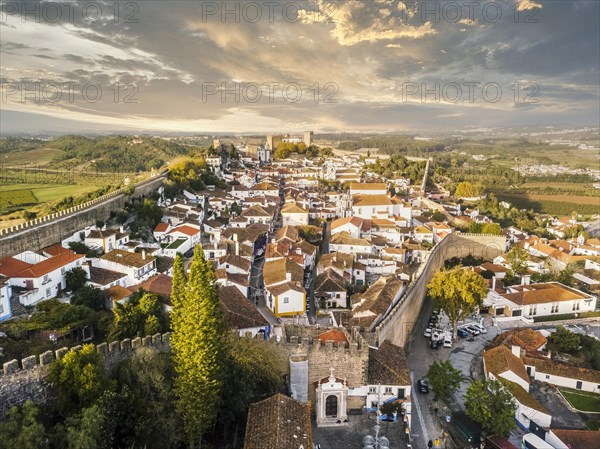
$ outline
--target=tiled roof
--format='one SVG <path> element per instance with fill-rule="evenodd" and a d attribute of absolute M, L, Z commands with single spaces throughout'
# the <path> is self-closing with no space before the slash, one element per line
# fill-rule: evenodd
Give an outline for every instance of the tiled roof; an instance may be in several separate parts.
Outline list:
<path fill-rule="evenodd" d="M 361 218 L 357 217 L 344 217 L 346 218 L 341 218 L 333 220 L 331 224 L 331 230 L 337 229 L 339 227 L 343 226 L 347 224 L 351 224 L 357 228 L 361 228 L 363 220 Z"/>
<path fill-rule="evenodd" d="M 266 286 L 276 284 L 286 280 L 286 273 L 291 273 L 291 282 L 302 282 L 304 277 L 304 271 L 302 267 L 296 263 L 286 258 L 287 259 L 281 259 L 265 262 L 263 269 L 264 282 Z"/>
<path fill-rule="evenodd" d="M 393 344 L 388 341 L 384 341 L 378 349 L 373 348 L 369 348 L 368 384 L 372 385 L 377 384 L 403 386 L 411 384 L 409 372 L 405 355 L 402 348 Z"/>
<path fill-rule="evenodd" d="M 391 276 L 386 277 L 382 276 L 363 293 L 355 293 L 351 298 L 352 304 L 358 304 L 352 311 L 353 321 L 358 325 L 370 327 L 375 319 L 385 313 L 400 290 L 403 286 L 404 282 Z M 363 298 L 364 302 L 360 303 Z"/>
<path fill-rule="evenodd" d="M 302 208 L 295 203 L 287 203 L 281 210 L 281 214 L 308 214 L 308 211 Z"/>
<path fill-rule="evenodd" d="M 181 233 L 189 236 L 193 236 L 200 233 L 200 230 L 191 226 L 187 225 L 183 225 L 175 228 L 171 230 L 168 234 L 179 233 Z"/>
<path fill-rule="evenodd" d="M 242 217 L 272 217 L 272 214 L 268 213 L 264 208 L 259 205 L 254 205 L 242 211 L 243 212 L 239 215 Z"/>
<path fill-rule="evenodd" d="M 139 284 L 132 286 L 127 288 L 133 292 L 137 291 L 141 288 L 147 292 L 163 296 L 163 297 L 168 298 L 170 297 L 172 289 L 172 279 L 171 277 L 161 273 L 152 276 L 145 281 Z"/>
<path fill-rule="evenodd" d="M 347 347 L 349 345 L 349 341 L 343 331 L 335 329 L 331 329 L 318 335 L 317 337 L 320 342 L 324 344 L 328 341 L 333 341 L 335 346 L 339 346 L 341 344 Z"/>
<path fill-rule="evenodd" d="M 260 402 L 250 405 L 248 413 L 244 449 L 299 449 L 302 445 L 305 449 L 312 448 L 311 411 L 308 403 L 300 402 L 281 394 L 277 394 Z"/>
<path fill-rule="evenodd" d="M 483 356 L 484 358 L 486 370 L 498 376 L 506 372 L 510 371 L 512 372 L 528 383 L 530 383 L 523 361 L 518 357 L 514 355 L 510 349 L 503 345 L 501 345 L 484 352 Z"/>
<path fill-rule="evenodd" d="M 158 223 L 154 229 L 154 233 L 155 232 L 159 233 L 166 232 L 170 224 L 162 222 L 160 223 Z"/>
<path fill-rule="evenodd" d="M 352 245 L 357 246 L 371 246 L 371 242 L 369 240 L 360 238 L 354 238 L 350 236 L 350 234 L 345 231 L 343 231 L 332 236 L 330 240 L 330 244 Z"/>
<path fill-rule="evenodd" d="M 516 331 L 512 334 L 509 339 L 510 344 L 516 345 L 521 347 L 527 351 L 534 352 L 536 351 L 547 343 L 547 339 L 541 332 L 528 328 Z"/>
<path fill-rule="evenodd" d="M 502 295 L 507 299 L 512 302 L 519 305 L 537 304 L 582 299 L 588 298 L 589 296 L 573 288 L 554 282 L 543 283 L 526 285 L 522 285 L 510 287 L 518 292 L 513 293 L 509 293 Z"/>
<path fill-rule="evenodd" d="M 122 265 L 127 266 L 138 268 L 142 267 L 150 263 L 154 260 L 154 256 L 146 255 L 145 260 L 142 254 L 116 249 L 107 253 L 100 257 L 101 259 L 118 263 Z"/>
<path fill-rule="evenodd" d="M 100 285 L 104 286 L 123 278 L 127 276 L 127 274 L 110 270 L 105 269 L 91 266 L 90 269 L 90 282 Z"/>
<path fill-rule="evenodd" d="M 240 291 L 236 286 L 221 286 L 219 289 L 219 296 L 221 300 L 221 306 L 225 319 L 229 326 L 235 329 L 243 329 L 266 326 L 268 322 L 260 313 L 256 308 Z"/>
<path fill-rule="evenodd" d="M 541 358 L 525 357 L 524 361 L 526 365 L 534 366 L 536 370 L 542 373 L 591 382 L 596 384 L 600 384 L 600 371 L 596 370 L 578 367 L 569 364 L 557 362 L 546 358 L 542 359 Z"/>
<path fill-rule="evenodd" d="M 114 301 L 118 301 L 128 297 L 132 295 L 133 293 L 132 291 L 126 288 L 119 285 L 110 288 L 106 290 L 106 291 L 110 298 Z"/>
<path fill-rule="evenodd" d="M 387 190 L 387 185 L 384 183 L 351 183 L 350 188 L 352 190 L 367 190 L 365 191 L 374 190 Z"/>
<path fill-rule="evenodd" d="M 338 291 L 346 292 L 346 282 L 343 277 L 338 274 L 338 273 L 331 269 L 327 269 L 322 273 L 315 278 L 314 287 L 315 292 L 340 292 Z"/>
<path fill-rule="evenodd" d="M 69 250 L 66 250 L 53 257 L 50 257 L 35 264 L 29 264 L 23 265 L 23 263 L 17 259 L 11 258 L 2 259 L 0 262 L 0 274 L 10 277 L 29 278 L 38 278 L 69 264 L 85 256 Z M 19 267 L 25 267 L 20 270 L 15 272 Z M 11 262 L 13 261 L 16 261 L 20 263 Z M 7 261 L 5 259 L 13 259 Z M 9 270 L 12 274 L 8 274 Z"/>
<path fill-rule="evenodd" d="M 600 449 L 600 431 L 584 430 L 558 429 L 552 429 L 552 432 L 565 444 L 574 449 Z"/>
<path fill-rule="evenodd" d="M 540 403 L 527 391 L 522 387 L 518 384 L 510 381 L 504 378 L 499 378 L 499 382 L 509 391 L 518 402 L 528 407 L 546 414 L 550 414 L 550 412 Z"/>
<path fill-rule="evenodd" d="M 271 287 L 266 287 L 273 296 L 278 296 L 282 294 L 291 290 L 302 293 L 306 293 L 305 289 L 297 282 L 284 282 L 286 283 L 276 285 Z"/>
<path fill-rule="evenodd" d="M 364 195 L 358 194 L 353 196 L 353 206 L 360 207 L 365 206 L 369 206 L 392 205 L 392 204 L 388 196 L 384 194 L 368 195 Z"/>
<path fill-rule="evenodd" d="M 228 264 L 249 272 L 251 266 L 251 262 L 243 257 L 232 254 L 227 254 L 229 255 L 224 256 L 219 259 L 219 264 Z"/>
<path fill-rule="evenodd" d="M 32 265 L 15 258 L 11 257 L 5 257 L 0 260 L 0 274 L 1 274 L 7 277 L 12 277 L 18 273 Z"/>

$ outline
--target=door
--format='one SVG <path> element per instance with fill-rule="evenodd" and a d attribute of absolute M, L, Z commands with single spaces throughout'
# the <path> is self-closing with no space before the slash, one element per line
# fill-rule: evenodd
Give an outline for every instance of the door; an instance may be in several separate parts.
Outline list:
<path fill-rule="evenodd" d="M 576 385 L 576 389 L 581 390 L 582 388 L 582 383 L 581 381 L 577 381 Z"/>
<path fill-rule="evenodd" d="M 337 415 L 338 401 L 337 396 L 331 395 L 326 398 L 325 407 L 325 413 L 327 417 L 337 417 Z"/>

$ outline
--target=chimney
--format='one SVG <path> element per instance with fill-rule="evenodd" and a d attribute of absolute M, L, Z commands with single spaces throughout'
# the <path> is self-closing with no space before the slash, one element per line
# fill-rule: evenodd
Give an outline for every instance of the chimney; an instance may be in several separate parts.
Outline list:
<path fill-rule="evenodd" d="M 492 279 L 492 285 L 491 290 L 494 291 L 495 291 L 496 287 L 496 283 L 497 279 L 495 276 Z"/>
<path fill-rule="evenodd" d="M 238 256 L 239 256 L 239 243 L 236 238 L 235 241 L 235 255 Z"/>
<path fill-rule="evenodd" d="M 145 260 L 146 260 L 146 252 L 144 248 L 142 251 L 142 259 Z"/>
<path fill-rule="evenodd" d="M 276 243 L 276 239 L 274 238 L 272 238 L 271 241 L 272 244 L 275 244 Z"/>
<path fill-rule="evenodd" d="M 292 274 L 290 272 L 286 272 L 286 280 L 289 282 L 293 281 L 292 280 Z"/>
<path fill-rule="evenodd" d="M 531 276 L 529 275 L 523 275 L 521 279 L 521 285 L 529 285 L 531 281 Z"/>
<path fill-rule="evenodd" d="M 512 354 L 519 358 L 521 357 L 521 347 L 516 345 L 512 345 L 511 348 L 511 350 Z"/>

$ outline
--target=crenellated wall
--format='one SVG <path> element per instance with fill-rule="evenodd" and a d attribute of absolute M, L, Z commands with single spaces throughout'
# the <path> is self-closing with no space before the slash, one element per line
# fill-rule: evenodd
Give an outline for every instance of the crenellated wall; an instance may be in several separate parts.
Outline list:
<path fill-rule="evenodd" d="M 3 364 L 3 370 L 0 376 L 0 416 L 4 415 L 12 406 L 21 404 L 28 400 L 38 403 L 44 403 L 54 396 L 50 385 L 46 380 L 49 367 L 55 360 L 63 358 L 69 351 L 80 351 L 81 345 L 70 348 L 63 347 L 55 351 L 47 351 L 37 356 L 29 356 L 19 361 L 15 359 Z M 120 362 L 130 357 L 137 348 L 149 347 L 159 351 L 170 351 L 170 333 L 152 335 L 108 343 L 100 343 L 94 347 L 103 357 L 104 366 L 107 371 L 111 371 Z"/>
<path fill-rule="evenodd" d="M 109 218 L 110 212 L 122 208 L 129 199 L 122 189 L 113 192 L 80 205 L 17 225 L 10 228 L 0 230 L 0 257 L 11 256 L 27 250 L 36 251 L 56 243 L 82 229 L 93 224 L 99 220 L 105 221 Z M 164 179 L 166 173 L 160 173 L 137 185 L 132 196 L 137 197 L 148 194 L 156 190 Z"/>
<path fill-rule="evenodd" d="M 456 257 L 462 258 L 470 255 L 490 260 L 505 252 L 506 248 L 506 238 L 502 236 L 478 234 L 470 234 L 454 233 L 449 235 L 436 245 L 420 268 L 418 278 L 412 283 L 394 306 L 377 326 L 376 335 L 379 343 L 388 340 L 401 347 L 405 346 L 416 323 L 424 303 L 427 290 L 427 285 L 436 271 L 444 266 L 446 260 Z"/>

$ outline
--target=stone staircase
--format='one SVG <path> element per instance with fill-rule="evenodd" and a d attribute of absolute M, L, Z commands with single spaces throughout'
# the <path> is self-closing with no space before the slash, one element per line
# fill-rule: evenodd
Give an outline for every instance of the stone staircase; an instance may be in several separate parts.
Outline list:
<path fill-rule="evenodd" d="M 26 307 L 21 304 L 18 300 L 18 296 L 14 295 L 10 297 L 10 302 L 12 313 L 12 317 L 14 318 L 25 315 L 28 315 L 29 313 Z"/>

